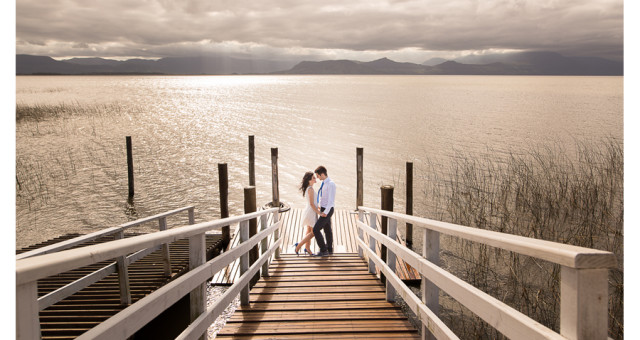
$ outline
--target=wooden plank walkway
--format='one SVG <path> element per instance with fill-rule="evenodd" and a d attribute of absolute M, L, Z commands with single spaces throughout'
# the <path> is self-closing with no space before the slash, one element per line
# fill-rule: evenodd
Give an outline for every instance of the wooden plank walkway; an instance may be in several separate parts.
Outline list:
<path fill-rule="evenodd" d="M 73 339 L 124 309 L 127 306 L 120 304 L 120 297 L 117 273 L 114 273 L 40 312 L 40 322 L 42 334 L 42 339 Z M 169 245 L 172 269 L 170 278 L 164 275 L 164 266 L 161 250 L 156 251 L 137 261 L 129 266 L 129 273 L 132 303 L 137 301 L 188 271 L 189 252 L 187 239 L 182 239 Z M 41 297 L 57 289 L 109 264 L 114 261 L 105 261 L 46 278 L 38 280 L 38 296 Z M 76 237 L 81 234 L 69 234 L 42 243 L 18 250 L 18 254 Z M 207 235 L 206 239 L 207 253 L 212 254 L 219 245 L 220 235 Z M 80 245 L 85 246 L 114 240 L 113 236 L 108 236 Z M 131 237 L 139 234 L 127 233 L 124 237 Z"/>
<path fill-rule="evenodd" d="M 332 218 L 332 225 L 334 237 L 334 251 L 337 253 L 357 253 L 357 230 L 356 223 L 358 219 L 358 213 L 348 210 L 336 210 Z M 288 211 L 280 214 L 280 219 L 284 222 L 280 231 L 280 236 L 283 240 L 281 250 L 281 254 L 295 254 L 294 244 L 303 238 L 306 228 L 300 225 L 303 209 L 291 209 Z M 231 285 L 239 276 L 239 261 L 236 261 L 214 276 L 212 283 L 219 285 Z M 396 266 L 397 270 L 397 275 L 404 280 L 421 280 L 418 272 L 398 258 Z M 236 247 L 239 243 L 239 238 L 236 232 L 230 243 L 230 247 Z M 313 253 L 320 252 L 316 242 L 312 238 L 311 245 L 311 249 Z M 365 223 L 369 224 L 369 214 L 365 215 Z M 398 235 L 399 242 L 405 244 L 403 239 Z M 378 244 L 376 253 L 380 254 L 380 245 Z M 268 223 L 272 224 L 272 217 L 270 216 Z M 378 226 L 381 222 L 379 216 L 377 219 Z M 299 254 L 304 255 L 304 249 Z M 364 242 L 368 245 L 368 239 Z"/>
<path fill-rule="evenodd" d="M 270 277 L 260 279 L 251 291 L 249 306 L 239 307 L 216 337 L 225 339 L 420 339 L 419 334 L 398 306 L 386 301 L 385 289 L 375 275 L 369 273 L 367 265 L 356 253 L 338 253 L 327 257 L 315 257 L 286 254 L 273 261 L 270 267 Z"/>

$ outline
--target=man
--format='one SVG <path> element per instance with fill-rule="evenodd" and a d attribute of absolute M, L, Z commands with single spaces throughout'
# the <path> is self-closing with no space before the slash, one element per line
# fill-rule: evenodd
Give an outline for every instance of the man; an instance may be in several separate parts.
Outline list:
<path fill-rule="evenodd" d="M 320 250 L 317 256 L 325 256 L 333 254 L 333 236 L 331 226 L 331 218 L 334 212 L 336 186 L 334 182 L 328 177 L 326 168 L 323 166 L 319 166 L 315 171 L 316 177 L 322 181 L 321 187 L 318 192 L 318 200 L 317 204 L 320 208 L 321 214 L 313 228 L 313 232 Z M 323 230 L 326 238 L 326 242 L 322 235 L 321 230 Z"/>

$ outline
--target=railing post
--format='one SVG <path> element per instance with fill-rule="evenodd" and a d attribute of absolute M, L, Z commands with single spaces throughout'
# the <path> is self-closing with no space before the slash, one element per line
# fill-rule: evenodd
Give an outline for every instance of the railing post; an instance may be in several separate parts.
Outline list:
<path fill-rule="evenodd" d="M 388 236 L 395 241 L 397 234 L 397 220 L 390 218 L 388 220 Z M 388 250 L 387 257 L 387 266 L 390 267 L 391 272 L 395 273 L 396 269 L 396 255 L 390 250 Z M 396 290 L 391 284 L 387 283 L 386 288 L 386 297 L 387 301 L 391 302 L 395 301 Z"/>
<path fill-rule="evenodd" d="M 426 260 L 436 265 L 440 265 L 439 253 L 440 251 L 440 233 L 435 231 L 431 230 L 425 228 L 423 232 L 423 255 Z M 439 316 L 439 288 L 434 283 L 430 281 L 424 275 L 421 279 L 422 302 L 437 316 Z M 422 325 L 422 340 L 432 340 L 436 339 L 426 326 L 424 319 Z"/>
<path fill-rule="evenodd" d="M 406 215 L 413 215 L 413 162 L 407 162 L 406 165 Z M 407 248 L 412 249 L 413 241 L 413 225 L 410 223 L 406 223 L 406 244 Z"/>
<path fill-rule="evenodd" d="M 134 171 L 132 151 L 132 143 L 131 136 L 126 136 L 127 161 L 128 167 L 128 197 L 131 198 L 134 196 Z"/>
<path fill-rule="evenodd" d="M 271 148 L 271 155 L 272 177 L 272 198 L 273 196 L 272 206 L 279 209 L 274 213 L 273 218 L 274 223 L 277 223 L 279 220 L 279 210 L 280 205 L 279 196 L 278 168 L 278 148 Z M 274 243 L 279 239 L 279 227 L 274 233 Z M 275 257 L 278 258 L 280 257 L 280 247 L 275 252 Z"/>
<path fill-rule="evenodd" d="M 560 331 L 561 335 L 570 340 L 607 339 L 608 333 L 608 269 L 580 269 L 561 266 L 561 274 Z"/>
<path fill-rule="evenodd" d="M 188 224 L 191 225 L 195 224 L 195 208 L 193 207 L 189 207 L 187 211 L 188 211 Z"/>
<path fill-rule="evenodd" d="M 364 212 L 361 210 L 359 210 L 358 213 L 358 220 L 363 223 L 364 223 Z M 357 229 L 358 231 L 358 236 L 360 240 L 364 241 L 363 232 L 360 226 L 359 225 Z M 364 252 L 360 245 L 358 245 L 358 253 L 360 258 L 363 258 Z"/>
<path fill-rule="evenodd" d="M 356 210 L 363 205 L 363 148 L 359 147 L 360 148 L 356 148 L 357 153 L 356 157 L 357 165 L 357 189 L 356 206 Z"/>
<path fill-rule="evenodd" d="M 244 210 L 245 214 L 249 213 L 256 212 L 256 189 L 254 186 L 244 187 Z M 258 259 L 258 244 L 249 250 L 249 266 L 253 265 Z M 249 238 L 257 234 L 257 218 L 252 218 L 254 219 L 249 220 Z M 250 280 L 250 287 L 253 287 L 260 277 L 258 273 Z"/>
<path fill-rule="evenodd" d="M 370 228 L 374 230 L 377 230 L 377 214 L 371 212 L 370 217 Z M 372 252 L 372 254 L 376 255 L 376 241 L 374 237 L 370 235 L 369 240 L 369 247 Z M 376 274 L 376 269 L 375 264 L 372 259 L 369 259 L 369 272 L 372 274 Z"/>
<path fill-rule="evenodd" d="M 243 221 L 239 223 L 239 228 L 240 244 L 247 241 L 249 238 L 249 221 Z M 247 272 L 249 268 L 249 253 L 247 252 L 240 256 L 240 276 Z M 249 284 L 248 282 L 247 285 L 241 289 L 240 296 L 241 306 L 247 306 L 250 304 L 249 297 L 249 293 L 250 289 Z"/>
<path fill-rule="evenodd" d="M 227 163 L 218 163 L 220 201 L 221 220 L 222 219 L 229 217 L 228 189 L 228 178 Z M 222 232 L 223 248 L 225 252 L 230 242 L 230 226 L 223 226 L 221 229 Z"/>
<path fill-rule="evenodd" d="M 268 237 L 265 237 L 265 238 L 261 240 L 261 256 L 264 256 L 268 249 Z M 261 223 L 261 230 L 264 230 L 268 228 L 268 215 L 265 214 L 261 216 L 260 225 Z M 269 277 L 269 260 L 266 260 L 262 267 L 262 272 L 261 276 L 265 277 Z"/>
<path fill-rule="evenodd" d="M 248 155 L 249 161 L 249 186 L 256 186 L 255 177 L 255 148 L 254 137 L 255 136 L 251 135 L 248 137 L 249 149 Z"/>
<path fill-rule="evenodd" d="M 202 265 L 206 262 L 206 237 L 204 232 L 203 234 L 196 235 L 189 238 L 189 270 L 192 270 Z M 193 322 L 206 310 L 206 303 L 207 295 L 205 282 L 204 282 L 190 292 L 189 296 L 190 300 L 190 321 Z M 204 340 L 204 334 L 198 338 Z"/>
<path fill-rule="evenodd" d="M 394 187 L 390 185 L 382 185 L 381 188 L 381 210 L 393 211 L 393 195 Z M 380 232 L 383 234 L 388 236 L 388 218 L 382 214 L 381 221 Z M 387 246 L 381 245 L 380 257 L 383 261 L 387 260 Z M 382 284 L 386 286 L 386 277 L 381 272 L 380 277 Z"/>
<path fill-rule="evenodd" d="M 37 280 L 16 286 L 16 339 L 21 340 L 33 340 L 41 338 L 39 312 L 37 285 Z"/>
<path fill-rule="evenodd" d="M 131 305 L 132 302 L 130 288 L 130 284 L 128 274 L 128 267 L 125 256 L 120 256 L 116 258 L 116 263 L 118 274 L 119 285 L 120 293 L 120 298 L 121 304 L 126 305 Z M 122 230 L 115 234 L 115 239 L 124 239 L 124 231 Z"/>
<path fill-rule="evenodd" d="M 162 245 L 162 255 L 164 267 L 164 272 L 165 276 L 170 277 L 171 275 L 171 264 L 169 244 L 167 243 L 166 243 Z M 159 219 L 159 230 L 162 231 L 167 230 L 167 226 L 166 217 L 162 217 L 160 218 Z"/>

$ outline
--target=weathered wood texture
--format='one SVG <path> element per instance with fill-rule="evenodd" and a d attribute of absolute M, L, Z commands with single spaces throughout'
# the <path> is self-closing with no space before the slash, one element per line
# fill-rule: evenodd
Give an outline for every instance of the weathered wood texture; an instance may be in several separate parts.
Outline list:
<path fill-rule="evenodd" d="M 305 257 L 292 254 L 283 254 L 280 258 L 272 262 L 269 277 L 263 277 L 251 291 L 250 304 L 238 309 L 216 337 L 223 339 L 285 339 L 289 338 L 308 339 L 419 339 L 418 332 L 409 322 L 398 306 L 386 301 L 385 289 L 373 274 L 369 274 L 366 263 L 356 254 L 338 254 L 327 257 Z"/>
<path fill-rule="evenodd" d="M 357 253 L 358 249 L 356 240 L 358 236 L 356 226 L 358 215 L 356 212 L 345 210 L 336 210 L 332 218 L 332 224 L 334 239 L 334 249 L 336 253 Z M 302 216 L 303 209 L 291 209 L 288 211 L 280 214 L 280 219 L 284 222 L 280 231 L 280 236 L 283 240 L 282 247 L 282 254 L 295 254 L 294 244 L 298 242 L 305 236 L 306 228 L 300 224 Z M 216 275 L 212 281 L 213 284 L 224 285 L 232 284 L 239 275 L 239 261 L 236 261 Z M 420 278 L 416 270 L 398 258 L 396 268 L 398 276 L 404 280 L 419 280 Z M 311 251 L 316 254 L 319 250 L 314 238 L 311 241 Z M 231 242 L 231 247 L 235 247 L 240 241 L 236 232 Z M 269 215 L 268 225 L 273 224 L 272 215 Z M 300 252 L 300 256 L 307 256 L 303 248 Z M 369 222 L 369 215 L 365 214 L 365 221 Z M 405 243 L 398 234 L 398 240 L 403 244 Z M 378 255 L 380 252 L 380 247 L 378 244 L 377 249 Z M 273 241 L 271 237 L 268 244 L 272 244 Z M 378 226 L 380 223 L 380 218 L 378 217 Z M 259 230 L 263 227 L 259 225 Z"/>
<path fill-rule="evenodd" d="M 118 274 L 114 273 L 71 296 L 45 309 L 40 312 L 40 323 L 42 339 L 73 339 L 124 309 L 127 306 L 121 305 Z M 133 303 L 147 295 L 186 272 L 189 265 L 189 245 L 187 239 L 183 239 L 169 245 L 171 264 L 171 277 L 164 276 L 164 257 L 161 250 L 152 253 L 128 266 L 131 297 Z M 38 296 L 41 297 L 82 277 L 113 262 L 112 260 L 98 263 L 46 278 L 38 280 Z M 18 254 L 59 241 L 79 236 L 78 234 L 71 234 L 50 241 L 19 250 Z M 220 239 L 219 235 L 207 235 L 206 242 L 207 251 L 213 251 Z M 85 246 L 114 240 L 114 234 L 81 245 Z M 131 237 L 139 234 L 126 233 L 125 237 Z"/>

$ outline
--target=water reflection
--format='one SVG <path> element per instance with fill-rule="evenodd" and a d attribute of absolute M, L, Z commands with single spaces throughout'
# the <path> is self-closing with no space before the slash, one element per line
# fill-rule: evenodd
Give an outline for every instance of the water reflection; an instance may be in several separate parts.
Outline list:
<path fill-rule="evenodd" d="M 134 197 L 129 196 L 126 203 L 124 207 L 124 212 L 125 216 L 127 216 L 129 221 L 133 221 L 134 220 L 139 219 L 137 210 L 136 210 Z"/>
<path fill-rule="evenodd" d="M 401 189 L 405 162 L 414 161 L 416 174 L 428 170 L 425 161 L 444 166 L 461 151 L 487 157 L 498 157 L 552 140 L 569 144 L 581 139 L 608 136 L 622 140 L 622 77 L 462 77 L 346 76 L 164 77 L 120 76 L 62 77 L 18 76 L 16 103 L 33 106 L 65 104 L 65 115 L 45 117 L 38 121 L 20 121 L 16 123 L 16 172 L 19 179 L 16 201 L 16 239 L 18 248 L 78 230 L 80 224 L 89 229 L 100 229 L 187 205 L 195 205 L 198 221 L 219 218 L 217 163 L 227 163 L 229 171 L 229 203 L 231 215 L 243 212 L 243 188 L 248 185 L 247 135 L 255 135 L 256 183 L 258 205 L 271 201 L 270 147 L 279 147 L 280 199 L 294 208 L 305 207 L 297 186 L 303 173 L 323 164 L 338 187 L 336 205 L 343 209 L 355 209 L 355 148 L 364 147 L 364 204 L 370 206 L 380 206 L 380 185 L 390 183 Z M 136 179 L 136 200 L 123 202 L 123 193 L 128 192 L 124 136 L 133 136 Z M 397 190 L 397 208 L 402 211 L 403 191 Z M 428 197 L 415 197 L 416 206 Z M 421 191 L 416 182 L 415 194 Z"/>

